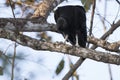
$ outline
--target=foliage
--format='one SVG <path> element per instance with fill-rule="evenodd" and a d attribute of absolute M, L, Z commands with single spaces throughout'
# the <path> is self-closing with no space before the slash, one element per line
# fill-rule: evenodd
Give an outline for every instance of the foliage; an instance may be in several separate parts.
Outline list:
<path fill-rule="evenodd" d="M 81 0 L 81 1 L 83 4 L 86 11 L 88 11 L 93 3 L 94 0 Z"/>
<path fill-rule="evenodd" d="M 65 62 L 63 58 L 62 59 L 59 63 L 57 67 L 55 72 L 57 75 L 60 74 L 61 71 L 63 70 Z"/>
<path fill-rule="evenodd" d="M 0 75 L 3 75 L 3 67 L 0 66 Z"/>

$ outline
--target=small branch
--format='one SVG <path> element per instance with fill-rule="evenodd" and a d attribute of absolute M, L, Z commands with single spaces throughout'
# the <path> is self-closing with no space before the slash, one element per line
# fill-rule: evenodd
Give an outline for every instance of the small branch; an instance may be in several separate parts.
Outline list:
<path fill-rule="evenodd" d="M 15 42 L 14 53 L 12 61 L 12 69 L 11 80 L 14 80 L 14 71 L 15 63 L 16 51 L 16 40 Z M 11 4 L 11 0 L 9 0 L 9 2 L 12 12 L 14 18 L 16 21 L 16 18 L 14 12 L 14 11 Z M 17 32 L 18 28 L 16 26 L 16 22 L 14 25 L 16 28 L 17 33 L 18 31 Z"/>
<path fill-rule="evenodd" d="M 108 68 L 109 72 L 110 80 L 113 80 L 112 70 L 110 64 L 108 64 Z"/>
<path fill-rule="evenodd" d="M 120 45 L 120 41 L 115 42 L 111 43 L 108 42 L 104 40 L 93 37 L 89 37 L 88 35 L 88 42 L 92 43 L 93 44 L 103 48 L 104 49 L 109 50 L 107 51 L 120 52 L 120 48 L 119 50 Z"/>
<path fill-rule="evenodd" d="M 91 18 L 90 25 L 89 36 L 91 36 L 93 27 L 93 23 L 95 11 L 96 4 L 96 0 L 93 0 L 93 5 L 92 9 Z M 89 41 L 87 46 L 88 48 L 89 46 Z"/>
<path fill-rule="evenodd" d="M 85 59 L 81 57 L 73 66 L 69 71 L 63 78 L 62 80 L 68 80 L 73 74 L 76 70 L 76 68 L 77 70 L 79 66 L 83 63 Z"/>
<path fill-rule="evenodd" d="M 11 75 L 11 80 L 14 80 L 14 71 L 15 63 L 16 51 L 16 43 L 15 41 L 14 49 L 14 53 L 12 61 L 12 75 L 11 73 L 12 77 Z"/>
<path fill-rule="evenodd" d="M 92 32 L 93 23 L 95 10 L 96 2 L 96 0 L 94 0 L 93 3 L 92 12 L 91 16 L 90 27 L 89 36 L 91 36 Z"/>
<path fill-rule="evenodd" d="M 105 1 L 104 7 L 105 5 L 104 10 L 104 18 L 103 20 L 102 18 L 103 21 L 102 21 L 104 29 L 104 32 L 106 32 L 105 20 L 104 20 L 105 19 L 106 19 L 107 7 L 107 1 Z"/>
<path fill-rule="evenodd" d="M 120 5 L 120 1 L 118 0 L 115 1 Z"/>
<path fill-rule="evenodd" d="M 114 32 L 114 30 L 116 30 L 120 25 L 120 20 L 117 21 L 117 22 L 111 25 L 111 28 L 99 39 L 105 40 L 108 36 Z M 97 45 L 94 45 L 90 48 L 93 49 L 97 48 Z"/>
<path fill-rule="evenodd" d="M 13 10 L 11 2 L 13 1 L 9 0 L 9 2 L 12 12 L 14 19 L 15 17 L 14 10 Z"/>
<path fill-rule="evenodd" d="M 20 44 L 24 46 L 27 46 L 32 48 L 36 50 L 41 50 L 54 52 L 58 52 L 67 54 L 76 56 L 85 58 L 89 58 L 97 61 L 108 63 L 120 65 L 120 56 L 118 55 L 112 54 L 108 54 L 104 52 L 97 51 L 89 49 L 88 49 L 77 47 L 72 46 L 65 44 L 57 42 L 56 43 L 46 42 L 40 41 L 36 39 L 31 38 L 27 36 L 19 34 L 17 37 L 17 39 L 14 32 L 7 30 L 0 29 L 0 37 L 3 38 L 9 39 L 13 41 L 15 41 Z"/>

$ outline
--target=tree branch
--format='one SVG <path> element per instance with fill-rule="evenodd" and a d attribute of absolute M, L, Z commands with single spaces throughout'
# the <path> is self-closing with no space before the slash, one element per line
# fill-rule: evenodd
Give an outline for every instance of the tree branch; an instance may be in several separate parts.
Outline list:
<path fill-rule="evenodd" d="M 73 74 L 80 65 L 84 62 L 85 58 L 83 58 L 81 57 L 73 66 L 69 71 L 62 79 L 63 80 L 68 80 Z"/>
<path fill-rule="evenodd" d="M 44 0 L 40 3 L 39 4 L 34 13 L 32 17 L 30 18 L 37 18 L 44 17 L 42 18 L 46 19 L 51 11 L 59 4 L 64 0 Z"/>
<path fill-rule="evenodd" d="M 120 20 L 116 21 L 118 22 L 112 24 L 111 27 L 100 39 L 105 40 L 108 36 L 114 32 L 114 30 L 116 30 L 120 25 Z M 97 48 L 97 45 L 94 45 L 90 48 L 93 49 Z"/>
<path fill-rule="evenodd" d="M 41 18 L 39 19 L 29 19 L 17 18 L 16 21 L 12 18 L 0 18 L 0 28 L 2 28 L 8 30 L 16 31 L 16 27 L 14 25 L 16 22 L 16 25 L 18 28 L 20 32 L 32 32 L 35 31 L 33 32 L 47 31 L 56 31 L 56 28 L 54 24 L 50 24 L 45 22 L 43 23 Z"/>
<path fill-rule="evenodd" d="M 16 31 L 16 27 L 13 25 L 16 24 L 16 25 L 19 29 L 20 32 L 33 32 L 48 31 L 52 31 L 57 32 L 56 26 L 53 24 L 45 23 L 41 23 L 41 20 L 35 19 L 20 19 L 22 18 L 16 19 L 18 21 L 16 21 L 12 18 L 7 18 L 9 19 L 3 18 L 1 19 L 0 20 L 0 26 L 1 24 L 0 28 L 2 28 L 8 30 Z M 110 43 L 104 40 L 101 40 L 104 38 L 107 37 L 108 33 L 110 36 L 110 32 L 111 34 L 113 30 L 115 30 L 119 25 L 120 27 L 120 19 L 117 23 L 112 26 L 110 30 L 106 33 L 104 34 L 107 35 L 102 38 L 102 39 L 98 39 L 94 37 L 89 37 L 89 35 L 87 41 L 93 44 L 103 48 L 107 50 L 116 52 L 120 52 L 119 48 L 120 44 L 120 41 L 112 43 Z"/>
<path fill-rule="evenodd" d="M 3 38 L 9 39 L 13 41 L 15 41 L 20 44 L 24 46 L 27 46 L 32 48 L 36 50 L 41 50 L 54 52 L 58 52 L 67 54 L 76 56 L 85 58 L 89 58 L 97 61 L 108 63 L 120 65 L 120 56 L 118 55 L 112 54 L 108 54 L 104 52 L 96 51 L 89 49 L 88 49 L 77 47 L 72 46 L 58 42 L 54 43 L 50 42 L 46 42 L 40 41 L 36 39 L 31 38 L 27 36 L 19 34 L 16 39 L 16 35 L 15 37 L 16 34 L 15 33 L 9 30 L 5 30 L 0 28 L 0 37 Z"/>
<path fill-rule="evenodd" d="M 120 5 L 120 1 L 118 0 L 115 1 Z"/>
<path fill-rule="evenodd" d="M 108 42 L 104 40 L 93 37 L 88 36 L 88 42 L 92 43 L 93 44 L 103 48 L 104 49 L 115 52 L 120 52 L 120 48 L 119 50 L 120 45 L 120 41 L 115 42 L 111 43 Z"/>
<path fill-rule="evenodd" d="M 95 11 L 96 4 L 96 0 L 93 0 L 93 3 L 91 16 L 90 25 L 89 35 L 90 37 L 92 33 L 93 23 Z"/>

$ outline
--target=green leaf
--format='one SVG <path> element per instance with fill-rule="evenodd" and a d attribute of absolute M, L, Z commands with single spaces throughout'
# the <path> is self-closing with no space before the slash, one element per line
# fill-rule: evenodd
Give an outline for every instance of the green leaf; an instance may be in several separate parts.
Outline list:
<path fill-rule="evenodd" d="M 0 65 L 0 75 L 3 75 L 3 69 Z"/>
<path fill-rule="evenodd" d="M 59 63 L 57 67 L 55 72 L 57 75 L 60 74 L 61 71 L 63 70 L 65 61 L 64 60 L 63 58 Z"/>
<path fill-rule="evenodd" d="M 82 4 L 83 4 L 86 11 L 88 11 L 93 3 L 93 0 L 81 0 Z"/>

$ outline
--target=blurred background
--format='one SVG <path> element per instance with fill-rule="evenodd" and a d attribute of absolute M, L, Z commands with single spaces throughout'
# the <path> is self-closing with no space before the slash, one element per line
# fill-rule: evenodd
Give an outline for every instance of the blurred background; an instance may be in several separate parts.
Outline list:
<path fill-rule="evenodd" d="M 17 55 L 16 53 L 15 68 L 14 66 L 15 73 L 14 80 L 61 80 L 66 73 L 67 73 L 70 68 L 70 66 L 76 62 L 79 58 L 77 57 L 68 55 L 61 53 L 46 51 L 37 51 L 30 48 L 26 46 L 24 46 L 17 44 L 16 51 Z M 120 66 L 116 65 L 99 62 L 92 60 L 88 59 L 83 62 L 83 63 L 77 70 L 76 72 L 70 80 L 119 80 L 120 78 Z M 110 25 L 114 23 L 120 19 L 120 4 L 116 1 L 118 0 L 96 0 L 96 5 L 93 23 L 93 28 L 92 35 L 98 38 L 99 38 L 112 26 Z M 11 62 L 13 57 L 12 57 L 14 53 L 14 48 L 15 42 L 6 39 L 0 38 L 0 50 L 4 53 L 0 55 L 0 80 L 10 80 L 11 78 L 11 67 L 12 63 Z M 34 12 L 35 8 L 42 0 L 11 0 L 12 5 L 16 18 L 29 18 Z M 64 39 L 61 34 L 49 31 L 45 31 L 47 32 L 23 32 L 23 34 L 39 40 L 43 40 L 53 42 L 59 41 L 58 42 L 64 41 Z M 92 11 L 93 1 L 94 0 L 68 0 L 68 2 L 67 2 L 63 0 L 65 2 L 60 3 L 60 5 L 69 3 L 73 5 L 78 5 L 81 1 L 86 11 L 87 23 L 87 30 L 89 35 L 90 24 Z M 13 16 L 10 4 L 9 5 L 9 0 L 0 0 L 0 18 L 13 18 Z M 110 42 L 114 42 L 120 40 L 120 28 L 119 28 L 114 31 L 114 33 L 109 36 L 106 40 Z M 54 20 L 54 14 L 53 9 L 47 18 L 47 22 L 56 24 Z M 108 51 L 107 51 L 99 47 L 95 50 L 116 54 L 116 53 Z"/>

